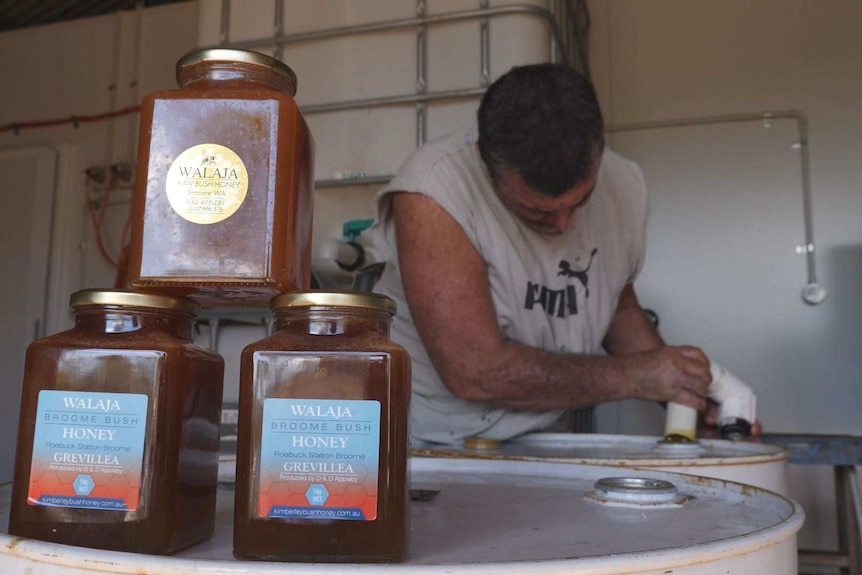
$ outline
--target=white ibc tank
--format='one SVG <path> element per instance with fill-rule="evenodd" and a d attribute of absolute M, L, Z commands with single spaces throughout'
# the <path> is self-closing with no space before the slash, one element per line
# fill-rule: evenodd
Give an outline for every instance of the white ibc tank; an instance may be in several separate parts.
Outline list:
<path fill-rule="evenodd" d="M 751 442 L 702 439 L 693 444 L 663 444 L 660 437 L 624 435 L 546 433 L 534 433 L 480 448 L 434 444 L 416 444 L 413 449 L 413 455 L 432 457 L 466 457 L 501 460 L 547 461 L 653 469 L 698 475 L 744 483 L 788 495 L 787 465 L 788 453 L 781 447 Z"/>
<path fill-rule="evenodd" d="M 413 493 L 411 542 L 408 561 L 400 565 L 310 564 L 235 561 L 231 556 L 232 488 L 220 491 L 216 533 L 211 540 L 170 557 L 92 550 L 0 535 L 0 573 L 11 575 L 142 575 L 244 575 L 374 573 L 521 574 L 584 574 L 715 575 L 731 573 L 754 573 L 765 575 L 797 573 L 796 534 L 805 519 L 802 509 L 794 501 L 766 490 L 713 479 L 656 471 L 585 465 L 502 460 L 415 458 L 411 464 Z M 0 487 L 3 524 L 7 519 L 10 487 Z"/>

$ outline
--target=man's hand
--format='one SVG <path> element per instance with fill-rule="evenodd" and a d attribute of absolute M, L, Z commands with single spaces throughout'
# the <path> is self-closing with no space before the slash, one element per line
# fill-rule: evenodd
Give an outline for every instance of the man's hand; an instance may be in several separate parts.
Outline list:
<path fill-rule="evenodd" d="M 640 306 L 632 285 L 628 284 L 620 296 L 617 309 L 603 344 L 608 353 L 620 361 L 630 387 L 630 397 L 665 402 L 674 402 L 702 410 L 706 405 L 707 388 L 711 382 L 710 361 L 700 349 L 692 346 L 666 346 L 654 326 Z"/>
<path fill-rule="evenodd" d="M 632 395 L 640 399 L 673 402 L 689 406 L 702 411 L 707 406 L 707 390 L 712 380 L 709 360 L 699 348 L 688 346 L 662 346 L 656 349 L 618 357 L 623 362 L 632 386 Z"/>

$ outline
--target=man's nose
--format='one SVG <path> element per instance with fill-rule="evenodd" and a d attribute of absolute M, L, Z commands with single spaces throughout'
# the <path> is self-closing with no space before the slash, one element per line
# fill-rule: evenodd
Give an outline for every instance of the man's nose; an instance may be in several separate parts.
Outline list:
<path fill-rule="evenodd" d="M 560 232 L 564 232 L 568 228 L 571 217 L 571 210 L 567 209 L 561 209 L 548 214 L 546 223 L 555 228 Z"/>

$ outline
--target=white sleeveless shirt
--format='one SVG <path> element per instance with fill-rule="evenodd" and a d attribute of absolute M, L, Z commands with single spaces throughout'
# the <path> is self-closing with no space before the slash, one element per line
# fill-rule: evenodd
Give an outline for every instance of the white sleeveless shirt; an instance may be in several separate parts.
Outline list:
<path fill-rule="evenodd" d="M 375 290 L 393 298 L 399 307 L 391 329 L 391 338 L 409 350 L 413 366 L 411 418 L 412 438 L 452 444 L 470 436 L 503 439 L 545 428 L 561 416 L 562 410 L 544 412 L 522 411 L 458 399 L 451 394 L 435 370 L 414 325 L 401 282 L 390 193 L 401 191 L 420 193 L 435 201 L 456 221 L 486 262 L 489 286 L 500 330 L 506 339 L 548 351 L 575 354 L 599 354 L 622 289 L 637 275 L 643 259 L 646 215 L 646 187 L 639 166 L 606 148 L 595 189 L 588 201 L 574 212 L 568 229 L 560 235 L 543 235 L 527 227 L 499 201 L 476 144 L 476 128 L 424 144 L 405 161 L 392 181 L 376 195 L 377 222 L 371 236 L 387 263 Z"/>

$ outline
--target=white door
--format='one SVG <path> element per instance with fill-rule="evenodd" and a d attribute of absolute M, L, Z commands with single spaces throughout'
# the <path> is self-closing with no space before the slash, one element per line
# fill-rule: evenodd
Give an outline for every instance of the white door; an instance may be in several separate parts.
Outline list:
<path fill-rule="evenodd" d="M 42 336 L 45 330 L 49 266 L 50 268 L 52 219 L 58 166 L 58 154 L 54 149 L 42 147 L 0 151 L 0 175 L 3 173 L 0 216 L 0 316 L 0 416 L 0 482 L 12 479 L 19 407 L 26 347 L 34 338 Z"/>

